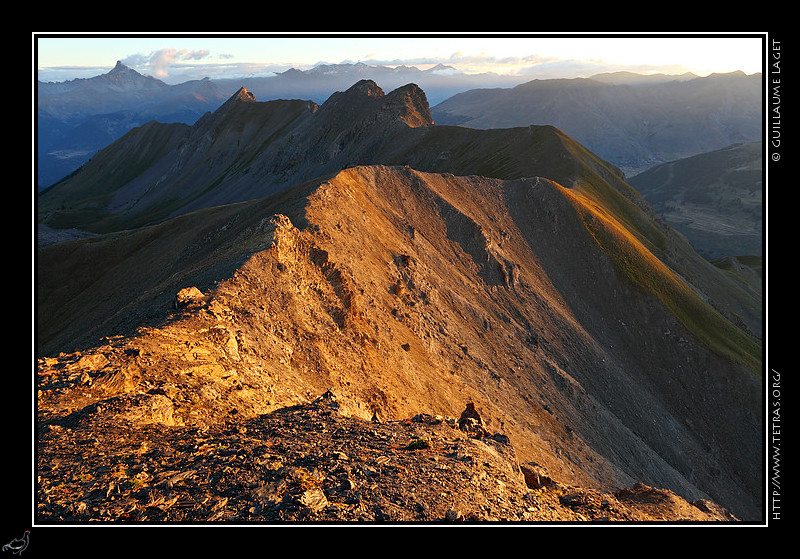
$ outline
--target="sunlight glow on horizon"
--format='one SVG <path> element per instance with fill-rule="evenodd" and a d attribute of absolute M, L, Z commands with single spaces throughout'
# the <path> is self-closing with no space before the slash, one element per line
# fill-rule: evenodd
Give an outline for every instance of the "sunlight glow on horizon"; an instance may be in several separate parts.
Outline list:
<path fill-rule="evenodd" d="M 585 77 L 598 73 L 626 70 L 644 74 L 658 73 L 675 74 L 691 72 L 699 76 L 740 70 L 748 74 L 763 71 L 763 36 L 754 34 L 740 37 L 691 36 L 669 37 L 613 36 L 571 37 L 549 36 L 398 36 L 282 37 L 278 36 L 232 37 L 211 35 L 203 37 L 167 36 L 163 37 L 43 36 L 34 38 L 38 79 L 45 81 L 63 81 L 79 77 L 85 78 L 108 72 L 119 60 L 138 71 L 170 83 L 178 83 L 192 79 L 270 75 L 293 67 L 304 70 L 319 64 L 361 63 L 388 66 L 409 65 L 423 70 L 439 63 L 466 73 L 490 72 L 523 76 L 528 78 Z"/>

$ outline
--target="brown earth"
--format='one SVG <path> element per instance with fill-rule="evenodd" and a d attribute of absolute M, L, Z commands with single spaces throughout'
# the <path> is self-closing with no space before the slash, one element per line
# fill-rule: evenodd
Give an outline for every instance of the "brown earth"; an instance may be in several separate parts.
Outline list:
<path fill-rule="evenodd" d="M 759 380 L 753 373 L 704 348 L 655 298 L 624 282 L 557 184 L 538 178 L 515 181 L 419 173 L 408 168 L 362 167 L 341 172 L 313 189 L 293 216 L 258 214 L 237 242 L 252 254 L 227 277 L 206 286 L 189 285 L 132 335 L 111 337 L 87 350 L 40 358 L 37 373 L 38 448 L 36 520 L 44 523 L 88 520 L 268 521 L 619 520 L 733 520 L 717 501 L 746 521 L 758 516 L 760 484 Z M 481 420 L 480 438 L 459 428 L 456 420 L 469 402 L 476 404 Z M 524 473 L 532 462 L 553 481 L 537 490 L 526 485 Z M 316 400 L 328 392 L 335 394 L 335 411 Z"/>

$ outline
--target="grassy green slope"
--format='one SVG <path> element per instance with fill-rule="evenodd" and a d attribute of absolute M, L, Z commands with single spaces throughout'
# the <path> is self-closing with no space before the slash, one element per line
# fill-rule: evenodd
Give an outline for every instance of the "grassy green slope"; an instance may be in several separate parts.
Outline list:
<path fill-rule="evenodd" d="M 755 372 L 760 372 L 762 367 L 761 346 L 755 339 L 738 328 L 705 301 L 679 276 L 652 253 L 631 231 L 604 208 L 580 193 L 562 187 L 562 192 L 571 202 L 582 219 L 585 226 L 597 243 L 611 259 L 620 275 L 639 288 L 657 297 L 691 333 L 717 354 L 744 365 Z"/>

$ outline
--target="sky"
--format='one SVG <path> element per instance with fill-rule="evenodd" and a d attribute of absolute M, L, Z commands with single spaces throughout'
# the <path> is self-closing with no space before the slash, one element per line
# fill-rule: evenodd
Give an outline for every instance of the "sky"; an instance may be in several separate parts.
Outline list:
<path fill-rule="evenodd" d="M 119 61 L 145 75 L 150 75 L 170 84 L 206 77 L 213 78 L 265 76 L 294 67 L 303 70 L 321 63 L 333 64 L 359 62 L 392 66 L 403 64 L 425 69 L 436 64 L 445 64 L 467 73 L 490 72 L 528 76 L 532 79 L 587 77 L 600 72 L 627 70 L 642 73 L 682 74 L 689 71 L 701 76 L 740 70 L 748 74 L 762 71 L 763 62 L 762 45 L 765 33 L 654 35 L 631 34 L 553 35 L 498 34 L 493 32 L 462 34 L 450 33 L 368 36 L 360 32 L 333 36 L 272 34 L 252 36 L 235 36 L 224 34 L 119 35 L 47 33 L 32 33 L 32 52 L 38 80 L 59 81 L 90 77 L 108 72 Z"/>

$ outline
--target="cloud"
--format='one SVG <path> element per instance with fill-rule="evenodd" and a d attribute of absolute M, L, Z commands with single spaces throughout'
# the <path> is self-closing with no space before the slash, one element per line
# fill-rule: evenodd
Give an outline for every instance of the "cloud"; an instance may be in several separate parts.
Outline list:
<path fill-rule="evenodd" d="M 177 50 L 175 49 L 165 48 L 154 52 L 150 55 L 149 62 L 149 67 L 153 76 L 159 78 L 165 78 L 169 73 L 169 68 L 178 62 L 185 61 L 193 61 L 200 60 L 209 56 L 209 50 L 193 51 L 188 51 L 185 49 Z"/>
<path fill-rule="evenodd" d="M 202 50 L 196 51 L 190 51 L 186 53 L 183 57 L 184 60 L 201 60 L 209 56 L 210 52 L 206 49 Z"/>
<path fill-rule="evenodd" d="M 142 72 L 147 73 L 157 78 L 162 79 L 168 76 L 170 71 L 183 66 L 182 62 L 195 61 L 203 60 L 211 55 L 209 50 L 199 50 L 191 51 L 184 49 L 163 48 L 148 54 L 143 54 L 139 53 L 131 55 L 122 60 L 123 64 Z"/>
<path fill-rule="evenodd" d="M 141 54 L 132 54 L 122 59 L 121 62 L 125 65 L 136 70 L 140 70 L 148 65 L 149 57 L 145 55 Z"/>

